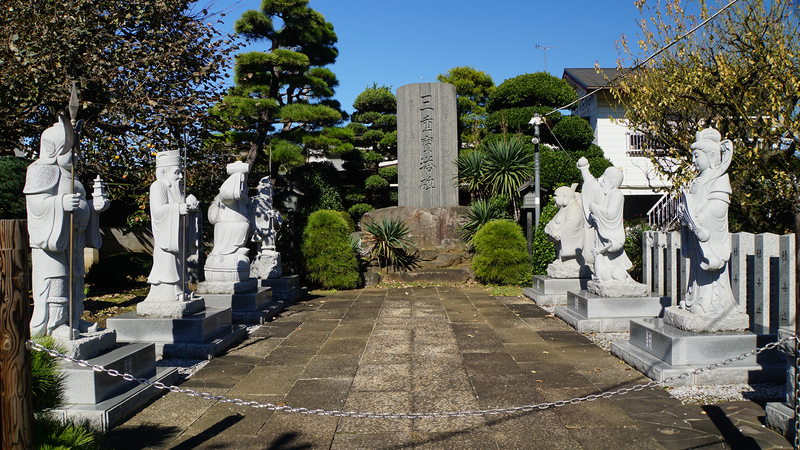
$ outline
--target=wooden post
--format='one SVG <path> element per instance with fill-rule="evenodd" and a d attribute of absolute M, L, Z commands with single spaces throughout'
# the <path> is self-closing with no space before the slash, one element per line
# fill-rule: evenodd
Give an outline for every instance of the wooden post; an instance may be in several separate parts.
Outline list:
<path fill-rule="evenodd" d="M 32 428 L 33 421 L 31 359 L 25 344 L 30 337 L 29 319 L 30 311 L 28 269 L 28 244 L 26 222 L 22 220 L 0 220 L 0 273 L 2 277 L 0 284 L 0 420 L 0 442 L 2 450 L 25 450 L 34 448 Z"/>

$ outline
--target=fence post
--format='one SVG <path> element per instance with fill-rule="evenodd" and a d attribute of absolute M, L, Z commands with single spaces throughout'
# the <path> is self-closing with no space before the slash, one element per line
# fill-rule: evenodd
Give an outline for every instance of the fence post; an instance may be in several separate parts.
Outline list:
<path fill-rule="evenodd" d="M 0 442 L 2 450 L 25 450 L 34 448 L 32 428 L 33 421 L 31 363 L 30 355 L 25 345 L 30 336 L 29 322 L 30 310 L 28 270 L 28 244 L 26 222 L 21 220 L 0 220 L 0 274 L 2 274 L 0 306 L 0 389 L 2 393 L 0 400 Z"/>

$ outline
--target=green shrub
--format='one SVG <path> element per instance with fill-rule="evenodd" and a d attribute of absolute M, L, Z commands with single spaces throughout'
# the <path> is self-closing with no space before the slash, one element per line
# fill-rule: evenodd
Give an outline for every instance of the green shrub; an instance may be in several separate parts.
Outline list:
<path fill-rule="evenodd" d="M 152 267 L 152 256 L 144 253 L 130 252 L 126 252 L 113 255 L 103 259 L 100 263 L 93 264 L 86 274 L 85 279 L 86 283 L 96 286 L 116 286 L 128 284 L 137 280 L 141 276 L 148 276 Z"/>
<path fill-rule="evenodd" d="M 380 220 L 367 221 L 362 226 L 365 232 L 363 242 L 366 246 L 370 259 L 378 261 L 379 267 L 386 267 L 388 273 L 388 268 L 407 270 L 413 268 L 415 264 L 414 259 L 409 253 L 414 244 L 408 236 L 409 230 L 406 224 L 398 217 L 390 217 L 382 216 Z"/>
<path fill-rule="evenodd" d="M 368 204 L 364 203 L 357 203 L 348 209 L 348 212 L 355 223 L 359 223 L 363 215 L 368 212 L 373 211 L 375 208 Z"/>
<path fill-rule="evenodd" d="M 347 226 L 347 229 L 348 233 L 352 233 L 356 231 L 355 227 L 355 223 L 349 213 L 344 211 L 337 211 L 344 220 Z"/>
<path fill-rule="evenodd" d="M 301 249 L 307 279 L 325 289 L 353 289 L 360 285 L 361 279 L 357 260 L 350 243 L 348 228 L 345 221 L 337 211 L 327 210 L 319 210 L 311 214 L 308 219 L 308 223 L 303 233 L 302 249 Z"/>
<path fill-rule="evenodd" d="M 545 275 L 547 266 L 555 260 L 556 256 L 556 252 L 554 243 L 550 241 L 544 231 L 545 226 L 550 222 L 559 210 L 552 199 L 541 211 L 539 225 L 535 232 L 532 242 L 532 268 L 533 274 L 540 275 Z"/>
<path fill-rule="evenodd" d="M 462 240 L 467 243 L 471 244 L 474 236 L 483 225 L 493 220 L 504 219 L 508 219 L 504 206 L 495 201 L 488 201 L 478 200 L 472 202 L 463 218 L 463 222 L 459 230 L 463 231 Z"/>
<path fill-rule="evenodd" d="M 31 365 L 34 418 L 33 431 L 36 449 L 59 449 L 98 450 L 102 447 L 97 437 L 100 432 L 87 421 L 82 422 L 68 421 L 63 423 L 49 414 L 50 410 L 64 406 L 65 402 L 65 378 L 58 359 L 45 352 L 31 350 Z M 64 353 L 64 349 L 51 337 L 38 337 L 33 340 L 44 347 Z"/>
<path fill-rule="evenodd" d="M 512 285 L 528 285 L 531 281 L 531 275 L 527 250 L 527 243 L 520 225 L 508 220 L 495 220 L 484 225 L 476 234 L 473 239 L 473 243 L 476 253 L 473 261 L 472 268 L 478 280 L 482 283 Z"/>
<path fill-rule="evenodd" d="M 378 174 L 390 183 L 396 183 L 398 175 L 398 170 L 397 166 L 390 166 L 379 169 Z"/>
<path fill-rule="evenodd" d="M 625 228 L 626 234 L 626 240 L 624 249 L 633 266 L 629 271 L 629 275 L 637 282 L 642 282 L 642 278 L 643 272 L 642 268 L 643 246 L 643 232 L 651 230 L 650 226 L 646 223 L 641 221 L 636 223 L 628 223 Z"/>
<path fill-rule="evenodd" d="M 594 139 L 594 133 L 592 128 L 586 120 L 578 116 L 571 115 L 566 116 L 553 127 L 553 132 L 566 150 L 581 150 L 586 148 L 591 144 Z"/>
<path fill-rule="evenodd" d="M 365 184 L 365 189 L 372 191 L 376 191 L 383 190 L 389 187 L 388 181 L 379 175 L 371 175 L 366 179 Z"/>

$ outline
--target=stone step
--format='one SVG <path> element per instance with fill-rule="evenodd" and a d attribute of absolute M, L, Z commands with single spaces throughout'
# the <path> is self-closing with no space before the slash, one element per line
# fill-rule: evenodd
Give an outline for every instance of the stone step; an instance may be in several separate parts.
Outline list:
<path fill-rule="evenodd" d="M 114 377 L 104 372 L 99 372 L 72 362 L 65 362 L 60 366 L 66 377 L 66 402 L 76 404 L 94 404 L 99 403 L 125 390 L 135 387 L 139 384 L 134 381 L 127 381 L 120 377 Z M 87 360 L 91 364 L 97 365 L 139 378 L 148 378 L 156 374 L 156 364 L 155 345 L 151 343 L 133 343 L 120 346 L 106 353 Z"/>
<path fill-rule="evenodd" d="M 202 342 L 230 330 L 232 313 L 230 308 L 221 309 L 207 308 L 202 311 L 182 318 L 142 317 L 138 316 L 135 311 L 123 314 L 107 320 L 107 327 L 117 331 L 117 341 L 128 342 Z"/>
<path fill-rule="evenodd" d="M 167 390 L 157 389 L 152 386 L 131 382 L 135 384 L 130 388 L 120 392 L 100 402 L 92 404 L 82 403 L 68 403 L 64 407 L 52 410 L 53 415 L 63 421 L 71 419 L 79 420 L 87 420 L 97 427 L 102 431 L 106 431 L 125 420 L 133 415 L 154 399 L 164 394 Z M 177 382 L 178 376 L 178 370 L 174 367 L 156 367 L 154 372 L 149 378 L 150 383 L 161 382 L 168 386 Z"/>
<path fill-rule="evenodd" d="M 544 275 L 534 275 L 532 281 L 532 287 L 523 289 L 523 295 L 533 300 L 538 306 L 567 305 L 567 292 L 586 290 L 590 278 L 554 278 Z"/>
<path fill-rule="evenodd" d="M 254 291 L 249 293 L 215 294 L 203 293 L 202 296 L 205 301 L 206 308 L 222 309 L 231 308 L 233 314 L 244 312 L 249 312 L 258 311 L 271 301 L 272 297 L 272 291 L 270 287 L 259 287 Z"/>

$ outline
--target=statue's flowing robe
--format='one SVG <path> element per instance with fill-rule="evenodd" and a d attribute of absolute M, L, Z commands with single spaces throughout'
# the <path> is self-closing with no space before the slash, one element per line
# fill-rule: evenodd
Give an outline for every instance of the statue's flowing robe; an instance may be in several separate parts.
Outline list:
<path fill-rule="evenodd" d="M 51 311 L 48 303 L 60 304 L 68 309 L 69 293 L 69 270 L 70 214 L 63 209 L 63 197 L 72 192 L 70 171 L 55 164 L 38 161 L 29 166 L 26 176 L 26 184 L 23 191 L 26 196 L 29 239 L 32 250 L 32 286 L 34 309 L 31 321 L 31 335 L 47 335 L 47 324 L 59 318 L 50 318 Z M 76 325 L 83 311 L 85 267 L 84 262 L 84 247 L 99 248 L 102 242 L 98 224 L 98 217 L 86 200 L 86 195 L 83 185 L 76 179 L 73 192 L 81 195 L 80 205 L 73 212 L 73 306 L 73 320 Z M 63 323 L 69 322 L 65 314 Z"/>
<path fill-rule="evenodd" d="M 570 259 L 583 256 L 585 222 L 581 206 L 577 201 L 571 201 L 568 205 L 560 209 L 554 217 L 545 227 L 545 233 L 558 243 L 558 256 L 560 260 Z"/>
<path fill-rule="evenodd" d="M 219 193 L 209 207 L 208 214 L 209 222 L 214 225 L 214 246 L 210 255 L 228 255 L 247 250 L 246 246 L 253 233 L 253 206 L 243 189 L 248 189 L 244 183 L 244 174 L 238 173 L 231 175 L 222 185 Z"/>
<path fill-rule="evenodd" d="M 582 189 L 582 199 L 584 210 L 588 223 L 594 228 L 596 237 L 595 246 L 601 248 L 608 246 L 608 250 L 595 255 L 595 277 L 600 281 L 611 281 L 611 269 L 620 268 L 625 271 L 629 270 L 633 265 L 624 250 L 624 246 L 626 238 L 623 222 L 623 211 L 624 195 L 617 189 L 612 189 L 605 195 L 598 181 L 592 177 L 586 177 Z M 593 202 L 600 206 L 590 213 L 587 206 Z M 603 214 L 600 210 L 606 211 Z"/>
<path fill-rule="evenodd" d="M 728 227 L 728 206 L 730 202 L 731 187 L 728 175 L 723 173 L 718 168 L 706 170 L 696 178 L 682 197 L 682 206 L 684 210 L 684 217 L 681 229 L 682 255 L 688 259 L 688 283 L 685 299 L 685 307 L 693 313 L 720 315 L 730 311 L 742 312 L 742 308 L 737 303 L 730 286 L 728 267 L 731 251 L 731 239 Z M 701 242 L 696 233 L 697 229 L 708 230 L 709 236 L 707 240 Z"/>
<path fill-rule="evenodd" d="M 182 259 L 183 232 L 185 228 L 187 248 L 186 257 L 192 252 L 196 242 L 196 214 L 187 214 L 185 225 L 182 220 L 179 209 L 184 200 L 180 194 L 170 189 L 166 182 L 157 179 L 150 187 L 150 205 L 152 229 L 155 243 L 153 251 L 153 266 L 147 282 L 155 285 L 164 283 L 169 284 L 179 284 L 182 280 L 181 276 L 185 262 Z"/>

